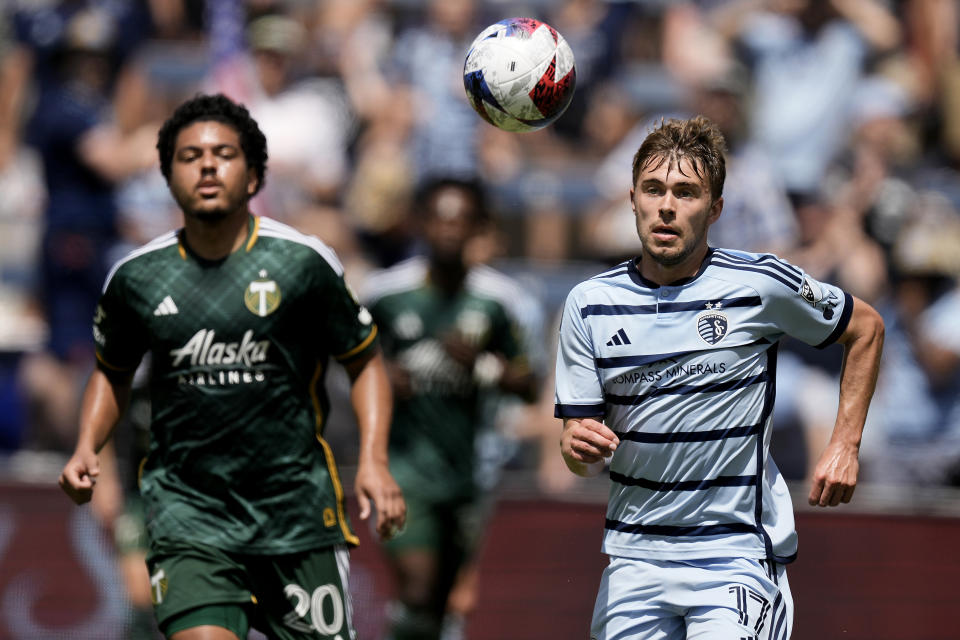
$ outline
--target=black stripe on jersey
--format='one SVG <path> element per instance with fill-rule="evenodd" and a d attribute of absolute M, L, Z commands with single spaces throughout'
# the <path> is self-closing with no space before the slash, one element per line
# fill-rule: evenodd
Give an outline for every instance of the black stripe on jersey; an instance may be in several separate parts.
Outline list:
<path fill-rule="evenodd" d="M 654 389 L 650 393 L 633 396 L 627 396 L 611 394 L 607 394 L 605 399 L 608 404 L 631 406 L 638 405 L 653 397 L 665 395 L 688 395 L 702 393 L 724 392 L 746 387 L 760 383 L 764 383 L 769 379 L 768 372 L 764 371 L 756 375 L 741 379 L 700 385 L 683 385 L 671 387 L 662 387 Z"/>
<path fill-rule="evenodd" d="M 749 263 L 727 262 L 722 259 L 715 259 L 711 261 L 711 266 L 736 270 L 749 271 L 766 275 L 771 278 L 780 282 L 795 292 L 799 291 L 801 284 L 801 280 L 785 273 L 772 269 L 770 265 L 753 266 Z"/>
<path fill-rule="evenodd" d="M 737 523 L 691 526 L 651 525 L 645 525 L 641 523 L 627 523 L 607 518 L 605 522 L 605 528 L 625 533 L 641 535 L 678 536 L 699 537 L 743 533 L 755 534 L 757 530 L 755 526 L 744 523 Z"/>
<path fill-rule="evenodd" d="M 700 353 L 703 351 L 699 349 L 695 351 L 687 351 L 642 355 L 630 355 L 601 358 L 599 357 L 595 358 L 595 363 L 597 367 L 603 369 L 610 368 L 631 367 L 644 366 L 658 362 L 682 357 L 694 353 Z M 747 347 L 752 347 L 765 344 L 772 344 L 769 340 L 762 338 L 754 342 L 743 345 L 733 345 L 734 348 L 742 346 Z"/>
<path fill-rule="evenodd" d="M 660 433 L 644 432 L 616 432 L 621 442 L 626 441 L 655 444 L 663 444 L 683 442 L 703 442 L 720 440 L 728 438 L 747 437 L 759 434 L 761 429 L 760 424 L 702 431 Z"/>
<path fill-rule="evenodd" d="M 591 280 L 616 277 L 617 276 L 627 274 L 632 260 L 627 260 L 612 267 L 607 270 L 589 278 Z"/>
<path fill-rule="evenodd" d="M 675 352 L 671 353 L 642 355 L 633 355 L 602 358 L 595 358 L 595 363 L 597 367 L 603 369 L 608 368 L 629 367 L 644 366 L 688 354 L 689 352 Z"/>
<path fill-rule="evenodd" d="M 610 476 L 612 481 L 625 486 L 635 486 L 659 492 L 680 491 L 697 491 L 710 489 L 714 487 L 745 487 L 754 486 L 757 482 L 756 475 L 738 476 L 721 476 L 711 479 L 684 481 L 661 482 L 642 478 L 635 478 L 611 471 Z"/>
<path fill-rule="evenodd" d="M 743 257 L 732 253 L 721 250 L 715 253 L 713 257 L 719 257 L 734 262 L 771 268 L 783 274 L 787 277 L 797 279 L 798 283 L 802 282 L 803 274 L 800 269 L 781 260 L 775 256 L 769 254 L 761 256 L 755 259 Z"/>
<path fill-rule="evenodd" d="M 629 270 L 625 268 L 605 273 L 599 274 L 590 278 L 590 280 L 593 280 L 609 278 L 614 278 L 622 275 L 626 275 L 629 271 Z"/>
<path fill-rule="evenodd" d="M 606 414 L 604 403 L 587 405 L 575 405 L 556 403 L 555 408 L 554 417 L 559 418 L 585 418 L 603 416 Z"/>
<path fill-rule="evenodd" d="M 587 305 L 581 308 L 581 317 L 585 318 L 589 316 L 642 315 L 660 313 L 675 313 L 695 311 L 702 311 L 712 307 L 715 303 L 719 303 L 718 308 L 743 307 L 754 307 L 761 306 L 762 302 L 760 296 L 749 296 L 726 299 L 697 300 L 682 302 L 639 305 L 617 305 L 597 304 Z"/>
<path fill-rule="evenodd" d="M 594 304 L 581 308 L 581 317 L 585 318 L 591 315 L 611 316 L 614 315 L 639 315 L 657 313 L 657 304 L 637 305 L 616 305 Z"/>
<path fill-rule="evenodd" d="M 760 268 L 755 268 L 743 265 L 731 264 L 726 264 L 713 261 L 711 266 L 716 266 L 722 268 L 726 268 L 745 271 L 750 271 L 766 275 L 773 279 L 782 283 L 793 291 L 798 291 L 800 286 L 799 284 L 793 285 L 795 284 L 775 274 Z"/>
<path fill-rule="evenodd" d="M 658 313 L 669 313 L 695 311 L 702 311 L 716 306 L 717 309 L 726 309 L 732 307 L 755 307 L 763 305 L 760 296 L 750 296 L 746 297 L 741 297 L 725 299 L 699 300 L 686 302 L 668 303 L 659 303 Z"/>
<path fill-rule="evenodd" d="M 767 365 L 765 372 L 769 374 L 769 382 L 765 385 L 763 403 L 760 422 L 761 426 L 767 424 L 774 408 L 774 402 L 776 393 L 777 345 L 766 352 Z M 774 557 L 772 540 L 762 524 L 763 502 L 764 497 L 762 484 L 758 484 L 755 491 L 754 506 L 754 514 L 755 522 L 765 549 L 767 559 Z M 764 456 L 764 436 L 762 432 L 756 441 L 755 450 L 757 475 L 762 477 L 766 470 L 765 462 L 769 455 Z"/>

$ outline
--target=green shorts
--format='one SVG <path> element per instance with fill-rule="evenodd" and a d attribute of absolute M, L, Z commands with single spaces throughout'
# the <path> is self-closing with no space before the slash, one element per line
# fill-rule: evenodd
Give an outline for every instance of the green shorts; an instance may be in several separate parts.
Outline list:
<path fill-rule="evenodd" d="M 204 625 L 225 627 L 243 639 L 251 626 L 278 640 L 312 639 L 349 640 L 355 638 L 348 584 L 349 556 L 346 546 L 341 545 L 287 555 L 263 556 L 230 553 L 202 545 L 185 545 L 150 550 L 147 557 L 154 607 L 160 629 L 167 636 L 187 628 Z"/>
<path fill-rule="evenodd" d="M 407 510 L 406 524 L 402 533 L 383 545 L 389 555 L 396 555 L 410 549 L 430 549 L 436 551 L 441 557 L 454 558 L 462 561 L 471 555 L 478 545 L 484 522 L 484 510 L 485 502 L 477 500 L 465 500 L 446 502 L 436 502 L 420 499 L 414 494 L 405 494 Z"/>

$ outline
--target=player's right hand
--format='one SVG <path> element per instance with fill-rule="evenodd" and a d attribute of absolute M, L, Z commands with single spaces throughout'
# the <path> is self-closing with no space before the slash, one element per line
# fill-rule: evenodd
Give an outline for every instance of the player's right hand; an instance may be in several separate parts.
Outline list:
<path fill-rule="evenodd" d="M 89 502 L 92 496 L 95 485 L 100 473 L 99 457 L 92 451 L 76 451 L 62 470 L 59 480 L 59 485 L 68 496 L 78 505 Z"/>
<path fill-rule="evenodd" d="M 611 456 L 619 444 L 619 439 L 615 433 L 604 424 L 593 418 L 569 419 L 565 420 L 563 433 L 561 437 L 561 452 L 570 469 L 581 475 L 588 472 L 580 468 L 585 465 L 591 465 Z"/>
<path fill-rule="evenodd" d="M 378 464 L 361 461 L 358 467 L 355 482 L 355 490 L 360 508 L 360 519 L 365 520 L 376 510 L 375 527 L 380 539 L 385 541 L 394 537 L 404 529 L 406 521 L 406 505 L 402 492 L 390 472 L 386 464 Z"/>

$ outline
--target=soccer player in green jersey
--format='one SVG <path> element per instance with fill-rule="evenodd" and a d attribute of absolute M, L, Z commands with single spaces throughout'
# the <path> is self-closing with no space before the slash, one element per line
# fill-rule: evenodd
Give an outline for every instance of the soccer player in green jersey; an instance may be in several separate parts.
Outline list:
<path fill-rule="evenodd" d="M 331 356 L 345 367 L 352 381 L 351 398 L 361 436 L 355 485 L 362 520 L 376 510 L 376 530 L 387 539 L 405 523 L 405 501 L 388 468 L 387 449 L 392 396 L 374 322 L 345 285 L 340 262 L 326 245 L 287 226 L 250 214 L 249 201 L 263 184 L 267 157 L 265 138 L 245 108 L 220 95 L 199 95 L 179 106 L 160 131 L 158 145 L 161 169 L 184 215 L 184 227 L 152 241 L 119 261 L 109 273 L 93 322 L 98 364 L 85 389 L 77 448 L 59 477 L 62 488 L 77 504 L 90 500 L 99 472 L 98 455 L 128 403 L 131 377 L 145 352 L 151 353 L 151 443 L 140 475 L 150 544 L 147 561 L 155 610 L 161 630 L 172 640 L 237 640 L 253 625 L 274 638 L 354 639 L 348 586 L 346 545 L 358 542 L 345 517 L 344 493 L 330 449 L 322 436 L 329 408 L 323 380 Z"/>
<path fill-rule="evenodd" d="M 483 422 L 483 401 L 487 393 L 512 393 L 532 401 L 538 387 L 519 328 L 525 293 L 516 282 L 488 267 L 467 265 L 464 249 L 480 228 L 484 213 L 481 190 L 474 183 L 443 179 L 426 184 L 419 199 L 429 255 L 413 258 L 374 275 L 367 281 L 370 309 L 381 331 L 396 402 L 390 438 L 391 469 L 404 491 L 410 515 L 407 530 L 384 546 L 397 582 L 397 600 L 391 610 L 393 640 L 438 639 L 451 587 L 475 546 L 481 519 L 480 491 L 474 477 L 475 437 Z"/>

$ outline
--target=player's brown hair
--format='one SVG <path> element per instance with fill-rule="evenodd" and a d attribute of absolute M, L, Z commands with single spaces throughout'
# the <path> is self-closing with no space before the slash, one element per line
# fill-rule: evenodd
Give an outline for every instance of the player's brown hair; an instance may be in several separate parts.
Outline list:
<path fill-rule="evenodd" d="M 658 167 L 664 162 L 678 163 L 684 158 L 689 160 L 697 176 L 708 184 L 713 202 L 721 197 L 726 174 L 725 161 L 726 143 L 723 135 L 714 123 L 704 116 L 697 116 L 687 120 L 671 119 L 664 121 L 646 137 L 633 158 L 633 183 L 634 187 L 641 172 L 649 166 Z"/>

